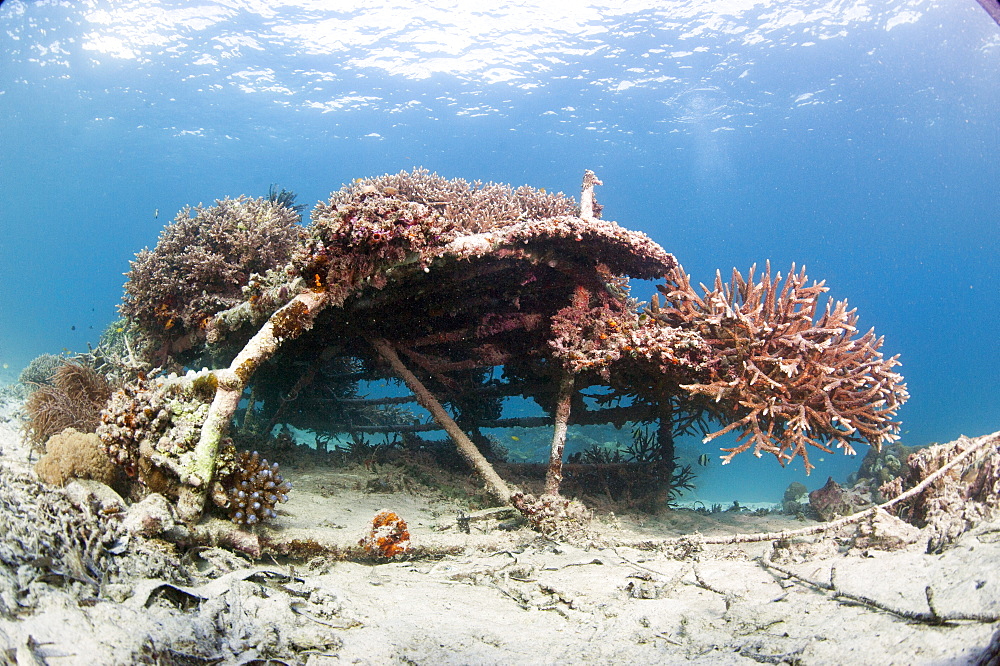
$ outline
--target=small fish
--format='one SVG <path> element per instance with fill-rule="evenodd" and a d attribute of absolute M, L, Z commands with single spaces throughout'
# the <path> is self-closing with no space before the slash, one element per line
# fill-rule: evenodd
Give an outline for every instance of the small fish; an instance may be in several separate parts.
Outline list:
<path fill-rule="evenodd" d="M 9 369 L 9 365 L 8 363 L 4 363 L 3 362 L 2 367 L 4 370 Z"/>
<path fill-rule="evenodd" d="M 707 467 L 710 463 L 711 458 L 710 458 L 709 454 L 701 454 L 698 459 L 698 463 L 699 465 Z"/>
<path fill-rule="evenodd" d="M 76 330 L 76 326 L 75 325 L 71 325 L 71 330 L 74 331 Z"/>
<path fill-rule="evenodd" d="M 520 441 L 520 439 L 519 437 L 515 435 L 511 435 L 511 439 L 514 441 Z"/>
<path fill-rule="evenodd" d="M 154 212 L 154 219 L 158 219 L 159 214 L 159 210 L 157 207 Z"/>

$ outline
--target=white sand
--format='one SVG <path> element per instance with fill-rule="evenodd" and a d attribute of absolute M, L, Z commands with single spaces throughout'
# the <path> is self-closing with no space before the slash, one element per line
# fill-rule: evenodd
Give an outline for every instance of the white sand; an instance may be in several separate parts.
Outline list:
<path fill-rule="evenodd" d="M 382 564 L 315 558 L 309 562 L 252 561 L 220 549 L 197 549 L 184 558 L 167 553 L 164 558 L 187 569 L 187 584 L 165 587 L 161 575 L 151 579 L 139 555 L 134 578 L 114 578 L 95 598 L 91 587 L 33 579 L 31 566 L 6 572 L 21 585 L 22 608 L 0 616 L 0 664 L 262 663 L 307 664 L 620 664 L 627 663 L 964 664 L 976 658 L 998 625 L 964 620 L 935 627 L 842 599 L 759 566 L 757 559 L 772 553 L 772 543 L 708 547 L 685 558 L 626 546 L 585 547 L 554 542 L 524 529 L 504 532 L 496 521 L 476 522 L 469 536 L 453 527 L 459 503 L 416 488 L 407 493 L 364 493 L 366 469 L 347 473 L 301 466 L 285 473 L 297 485 L 270 535 L 286 539 L 296 536 L 329 544 L 356 545 L 377 509 L 391 508 L 408 521 L 415 553 L 456 552 Z M 837 588 L 907 612 L 928 613 L 925 588 L 932 588 L 937 613 L 1000 613 L 1000 523 L 979 525 L 942 554 L 925 555 L 926 537 L 900 551 L 847 548 L 848 540 L 806 540 L 783 552 L 783 566 L 807 578 L 827 584 L 834 569 Z M 802 525 L 779 518 L 675 512 L 653 517 L 598 517 L 593 528 L 598 541 L 625 543 L 695 530 L 713 533 L 791 528 Z M 15 421 L 0 423 L 0 463 L 7 471 L 28 469 Z M 154 552 L 159 543 L 131 538 L 130 552 Z"/>

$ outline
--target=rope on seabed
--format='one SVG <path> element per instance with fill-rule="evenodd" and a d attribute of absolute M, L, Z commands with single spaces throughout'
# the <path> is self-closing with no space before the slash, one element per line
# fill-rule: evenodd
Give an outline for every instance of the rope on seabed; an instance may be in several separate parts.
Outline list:
<path fill-rule="evenodd" d="M 972 445 L 911 489 L 888 501 L 834 521 L 797 530 L 752 534 L 741 534 L 722 537 L 702 537 L 698 534 L 688 535 L 661 540 L 644 540 L 640 543 L 645 547 L 665 547 L 695 543 L 705 545 L 730 545 L 744 543 L 784 540 L 817 534 L 837 529 L 844 526 L 860 522 L 918 495 L 951 470 L 988 445 L 1000 443 L 1000 432 L 971 440 Z"/>

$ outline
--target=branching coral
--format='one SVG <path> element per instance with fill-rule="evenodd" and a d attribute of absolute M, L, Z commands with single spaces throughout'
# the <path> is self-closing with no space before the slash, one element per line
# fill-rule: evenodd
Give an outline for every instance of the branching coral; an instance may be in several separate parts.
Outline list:
<path fill-rule="evenodd" d="M 291 483 L 284 480 L 278 470 L 278 463 L 269 463 L 256 452 L 243 451 L 236 460 L 233 473 L 222 482 L 228 499 L 228 512 L 232 521 L 238 525 L 253 526 L 277 516 L 275 509 L 278 503 L 287 501 L 287 495 L 291 488 Z"/>
<path fill-rule="evenodd" d="M 756 455 L 773 453 L 783 465 L 801 455 L 807 472 L 814 467 L 807 458 L 809 445 L 828 452 L 832 443 L 849 454 L 854 453 L 852 442 L 865 441 L 874 447 L 896 440 L 899 423 L 891 419 L 908 396 L 900 375 L 892 370 L 898 363 L 897 357 L 884 358 L 880 351 L 883 341 L 871 330 L 857 338 L 857 316 L 844 301 L 829 301 L 817 319 L 819 296 L 828 289 L 821 282 L 808 285 L 804 269 L 796 273 L 794 265 L 788 277 L 772 276 L 769 264 L 758 282 L 752 267 L 745 278 L 735 269 L 728 285 L 717 275 L 713 289 L 703 287 L 699 296 L 680 267 L 668 273 L 665 286 L 658 287 L 667 300 L 663 308 L 654 300 L 648 314 L 667 325 L 698 333 L 714 351 L 709 380 L 681 386 L 692 394 L 704 396 L 717 403 L 728 425 L 706 437 L 706 442 L 730 431 L 739 432 L 738 445 L 725 450 L 724 463 L 752 446 Z"/>
<path fill-rule="evenodd" d="M 176 497 L 184 486 L 187 467 L 200 437 L 217 384 L 214 374 L 207 371 L 152 380 L 139 380 L 116 392 L 101 415 L 102 422 L 97 431 L 104 451 L 129 476 L 134 478 L 148 491 Z M 238 453 L 228 441 L 217 454 L 218 472 L 212 495 L 213 501 L 228 512 L 232 521 L 240 525 L 252 526 L 275 517 L 276 503 L 285 502 L 292 485 L 283 479 L 276 463 L 269 463 L 254 452 Z"/>
<path fill-rule="evenodd" d="M 29 392 L 35 390 L 38 385 L 47 384 L 51 384 L 53 375 L 56 369 L 64 362 L 65 358 L 52 354 L 45 353 L 33 359 L 22 371 L 19 376 L 19 382 L 27 388 Z"/>
<path fill-rule="evenodd" d="M 357 181 L 332 194 L 329 202 L 319 203 L 313 212 L 308 240 L 296 260 L 296 269 L 309 287 L 326 289 L 334 304 L 340 304 L 359 286 L 370 280 L 377 287 L 385 286 L 389 272 L 396 266 L 417 263 L 425 267 L 435 252 L 460 236 L 488 230 L 522 220 L 538 219 L 574 213 L 575 204 L 571 199 L 526 187 L 514 189 L 507 185 L 471 183 L 461 180 L 448 180 L 420 168 L 410 172 Z"/>
<path fill-rule="evenodd" d="M 461 179 L 446 179 L 421 167 L 411 171 L 365 179 L 358 179 L 332 195 L 329 204 L 318 206 L 313 215 L 314 222 L 333 208 L 368 198 L 386 198 L 415 203 L 428 207 L 443 219 L 443 224 L 466 233 L 478 233 L 519 220 L 552 218 L 577 215 L 579 208 L 574 200 L 560 193 L 550 193 L 527 186 L 515 188 L 507 184 L 471 182 Z"/>
<path fill-rule="evenodd" d="M 221 200 L 211 207 L 184 208 L 162 232 L 154 250 L 141 250 L 130 264 L 121 313 L 141 328 L 151 340 L 177 348 L 189 346 L 202 334 L 210 317 L 243 301 L 242 288 L 249 284 L 253 274 L 263 275 L 269 270 L 282 268 L 289 259 L 300 234 L 298 213 L 277 201 L 240 197 Z"/>
<path fill-rule="evenodd" d="M 557 495 L 545 494 L 537 498 L 533 495 L 516 492 L 511 499 L 512 504 L 517 508 L 536 531 L 555 537 L 566 538 L 580 535 L 592 519 L 592 513 L 580 502 Z"/>

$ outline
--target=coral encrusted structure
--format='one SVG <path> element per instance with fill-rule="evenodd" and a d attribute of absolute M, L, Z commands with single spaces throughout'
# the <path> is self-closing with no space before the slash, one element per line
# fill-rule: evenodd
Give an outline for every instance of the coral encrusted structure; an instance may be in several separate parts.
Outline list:
<path fill-rule="evenodd" d="M 739 438 L 723 460 L 751 448 L 755 454 L 772 453 L 782 465 L 799 456 L 810 470 L 809 448 L 852 450 L 858 441 L 877 447 L 894 439 L 900 425 L 892 418 L 908 396 L 893 357 L 884 358 L 874 332 L 858 335 L 856 314 L 842 302 L 820 304 L 824 283 L 810 283 L 794 266 L 788 276 L 734 272 L 729 284 L 717 277 L 714 287 L 695 290 L 675 258 L 647 236 L 601 218 L 593 189 L 602 182 L 590 171 L 585 175 L 580 202 L 536 188 L 454 180 L 419 170 L 353 181 L 316 206 L 305 229 L 289 229 L 290 212 L 260 207 L 275 237 L 260 238 L 266 260 L 251 268 L 239 263 L 242 228 L 249 222 L 229 209 L 266 205 L 243 199 L 180 216 L 152 253 L 140 253 L 131 271 L 123 312 L 150 343 L 151 365 L 180 365 L 207 358 L 215 368 L 199 381 L 211 388 L 193 447 L 188 437 L 174 461 L 176 475 L 191 491 L 178 512 L 185 521 L 196 519 L 217 480 L 232 473 L 233 455 L 227 436 L 238 410 L 247 405 L 243 423 L 305 426 L 322 436 L 412 432 L 413 422 L 359 426 L 347 407 L 358 381 L 402 380 L 416 401 L 431 413 L 435 424 L 419 424 L 444 430 L 498 502 L 520 504 L 529 521 L 559 505 L 563 449 L 569 424 L 647 425 L 650 429 L 646 454 L 632 463 L 651 470 L 646 477 L 667 485 L 689 482 L 677 465 L 672 442 L 681 433 L 701 432 L 707 440 L 732 431 Z M 480 429 L 510 425 L 499 405 L 510 395 L 531 399 L 549 415 L 538 422 L 552 428 L 552 444 L 542 504 L 503 480 L 477 445 L 487 439 Z M 218 234 L 224 228 L 225 251 L 211 256 L 199 248 L 195 280 L 180 280 L 189 261 L 183 249 Z M 630 296 L 630 279 L 662 280 L 659 296 L 646 307 Z"/>
<path fill-rule="evenodd" d="M 102 424 L 96 429 L 103 449 L 126 473 L 140 484 L 144 493 L 158 493 L 176 500 L 186 488 L 185 470 L 196 446 L 216 387 L 216 378 L 210 370 L 152 379 L 141 379 L 116 392 L 101 415 Z M 281 477 L 277 464 L 262 460 L 257 452 L 240 452 L 227 440 L 219 452 L 217 474 L 211 485 L 211 498 L 237 525 L 252 526 L 276 517 L 275 505 L 286 500 L 292 485 Z"/>

